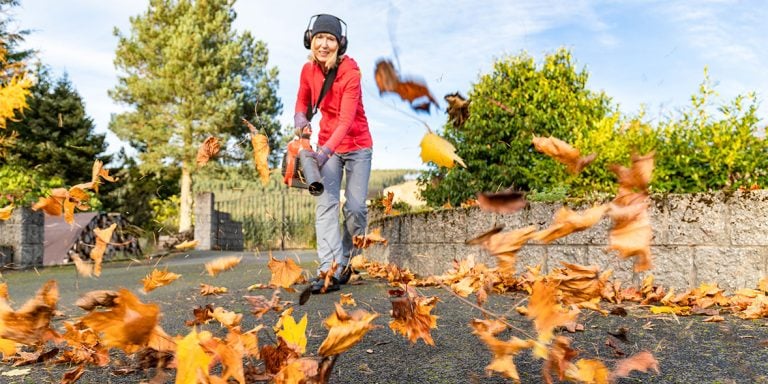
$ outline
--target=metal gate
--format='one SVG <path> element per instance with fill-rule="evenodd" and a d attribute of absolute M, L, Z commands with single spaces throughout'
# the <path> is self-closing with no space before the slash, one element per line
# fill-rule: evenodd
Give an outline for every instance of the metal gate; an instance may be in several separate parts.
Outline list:
<path fill-rule="evenodd" d="M 279 192 L 252 194 L 215 202 L 215 210 L 229 213 L 232 219 L 241 222 L 243 226 L 244 245 L 246 249 L 275 249 L 302 248 L 315 247 L 315 229 L 314 224 L 316 199 L 305 191 L 285 189 Z"/>

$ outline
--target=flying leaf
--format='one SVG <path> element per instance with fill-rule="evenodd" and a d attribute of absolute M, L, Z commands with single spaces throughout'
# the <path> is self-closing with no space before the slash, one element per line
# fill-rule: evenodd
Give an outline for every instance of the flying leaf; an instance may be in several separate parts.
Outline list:
<path fill-rule="evenodd" d="M 581 157 L 579 150 L 573 147 L 569 144 L 559 139 L 552 137 L 547 138 L 535 136 L 532 141 L 536 150 L 545 154 L 551 157 L 555 160 L 565 165 L 568 171 L 573 174 L 577 174 L 585 167 L 593 161 L 597 157 L 594 153 L 587 156 Z"/>
<path fill-rule="evenodd" d="M 108 307 L 113 307 L 115 304 L 115 299 L 119 298 L 119 293 L 117 291 L 107 290 L 97 290 L 84 293 L 75 303 L 75 305 L 86 311 L 90 311 L 94 309 L 98 306 Z"/>
<path fill-rule="evenodd" d="M 80 257 L 77 253 L 73 253 L 70 257 L 73 262 L 75 263 L 75 267 L 79 275 L 85 277 L 91 277 L 93 274 L 94 264 L 84 261 Z"/>
<path fill-rule="evenodd" d="M 112 236 L 117 224 L 113 223 L 108 228 L 102 229 L 97 227 L 92 230 L 96 235 L 95 239 L 96 243 L 90 253 L 90 257 L 94 262 L 93 274 L 100 277 L 103 257 L 109 243 L 110 243 Z"/>
<path fill-rule="evenodd" d="M 487 241 L 482 245 L 487 249 L 491 255 L 495 256 L 497 261 L 497 266 L 500 274 L 510 276 L 514 275 L 516 268 L 516 252 L 532 237 L 536 230 L 535 225 L 505 232 L 500 232 L 489 236 Z"/>
<path fill-rule="evenodd" d="M 546 244 L 575 232 L 583 231 L 593 226 L 599 222 L 608 209 L 608 205 L 604 204 L 590 208 L 580 212 L 576 212 L 566 207 L 562 207 L 556 212 L 553 223 L 546 229 L 536 232 L 531 238 L 538 240 Z"/>
<path fill-rule="evenodd" d="M 175 360 L 177 369 L 175 382 L 178 384 L 196 384 L 204 380 L 209 378 L 209 367 L 212 362 L 213 358 L 206 353 L 201 344 L 213 338 L 210 332 L 206 331 L 198 333 L 194 328 L 191 332 L 177 343 L 177 351 L 175 356 Z"/>
<path fill-rule="evenodd" d="M 433 104 L 437 107 L 439 107 L 436 101 L 425 84 L 422 82 L 414 80 L 404 80 L 400 78 L 391 61 L 382 59 L 377 61 L 375 71 L 375 78 L 377 86 L 381 94 L 386 93 L 393 93 L 397 94 L 404 100 L 409 102 L 414 110 L 429 112 L 430 105 Z"/>
<path fill-rule="evenodd" d="M 392 214 L 392 207 L 394 195 L 394 191 L 390 191 L 386 194 L 388 195 L 382 199 L 382 204 L 384 205 L 385 209 L 384 214 L 387 215 Z"/>
<path fill-rule="evenodd" d="M 17 352 L 17 347 L 16 349 L 17 344 L 15 341 L 7 339 L 0 338 L 0 353 L 3 357 L 3 359 L 7 359 L 11 356 L 15 355 Z"/>
<path fill-rule="evenodd" d="M 185 326 L 190 326 L 206 324 L 213 319 L 213 313 L 214 309 L 212 304 L 209 303 L 204 306 L 196 306 L 193 309 L 193 313 L 194 319 L 185 321 Z"/>
<path fill-rule="evenodd" d="M 373 244 L 378 244 L 387 245 L 388 240 L 381 236 L 381 228 L 376 228 L 363 235 L 357 235 L 353 237 L 352 241 L 354 248 L 364 249 L 368 247 Z"/>
<path fill-rule="evenodd" d="M 215 319 L 220 323 L 226 327 L 230 329 L 239 325 L 242 319 L 243 315 L 234 312 L 228 311 L 221 307 L 215 307 L 211 316 Z"/>
<path fill-rule="evenodd" d="M 421 150 L 420 154 L 423 163 L 431 161 L 439 166 L 443 166 L 449 168 L 453 168 L 456 162 L 466 168 L 466 166 L 461 158 L 455 153 L 456 149 L 451 143 L 439 136 L 429 131 L 422 139 L 420 144 Z"/>
<path fill-rule="evenodd" d="M 262 185 L 267 185 L 269 182 L 269 177 L 270 171 L 268 161 L 270 150 L 267 135 L 251 132 L 251 141 L 253 148 L 254 163 L 259 175 Z"/>
<path fill-rule="evenodd" d="M 36 293 L 35 297 L 29 300 L 17 311 L 13 311 L 5 298 L 0 298 L 0 338 L 11 340 L 28 345 L 38 345 L 50 338 L 54 338 L 56 334 L 50 326 L 51 319 L 56 308 L 59 296 L 59 291 L 56 281 L 50 280 L 43 285 Z"/>
<path fill-rule="evenodd" d="M 151 335 L 159 320 L 159 305 L 142 303 L 127 289 L 121 289 L 118 293 L 118 297 L 114 299 L 115 305 L 108 310 L 99 312 L 91 312 L 81 319 L 82 323 L 96 331 L 103 334 L 104 345 L 121 349 L 128 353 L 136 352 L 147 344 Z"/>
<path fill-rule="evenodd" d="M 198 149 L 196 160 L 197 166 L 204 166 L 209 160 L 217 155 L 220 150 L 220 146 L 219 142 L 217 138 L 212 136 L 208 136 L 204 141 Z"/>
<path fill-rule="evenodd" d="M 184 251 L 188 250 L 193 249 L 198 245 L 199 241 L 197 240 L 187 240 L 174 246 L 176 250 Z"/>
<path fill-rule="evenodd" d="M 584 266 L 562 262 L 565 268 L 553 270 L 548 276 L 558 282 L 557 289 L 561 292 L 562 299 L 565 304 L 575 304 L 601 298 L 602 291 L 608 283 L 607 280 L 610 274 L 601 275 L 597 266 Z"/>
<path fill-rule="evenodd" d="M 269 285 L 285 288 L 289 288 L 301 278 L 303 269 L 295 263 L 292 259 L 286 258 L 283 260 L 278 260 L 270 255 L 270 259 L 268 263 L 268 267 L 272 273 Z"/>
<path fill-rule="evenodd" d="M 277 346 L 269 345 L 264 346 L 260 351 L 260 356 L 261 356 L 268 374 L 276 374 L 282 370 L 289 362 L 298 358 L 299 356 L 295 350 L 287 345 L 285 341 L 281 338 L 278 338 Z M 299 383 L 297 380 L 295 383 Z"/>
<path fill-rule="evenodd" d="M 658 362 L 650 352 L 646 351 L 641 351 L 623 360 L 619 360 L 610 375 L 610 380 L 615 380 L 619 378 L 627 377 L 633 371 L 647 372 L 651 370 L 658 374 L 660 372 Z"/>
<path fill-rule="evenodd" d="M 262 295 L 258 296 L 243 296 L 243 298 L 247 300 L 251 306 L 251 313 L 255 315 L 260 318 L 266 313 L 272 310 L 276 312 L 280 312 L 283 311 L 283 304 L 281 306 L 279 289 L 274 291 L 270 300 L 267 300 L 266 297 Z"/>
<path fill-rule="evenodd" d="M 177 279 L 181 277 L 181 275 L 172 272 L 168 272 L 167 269 L 162 271 L 156 269 L 152 269 L 154 270 L 142 280 L 145 292 L 149 292 L 155 289 L 169 284 Z"/>
<path fill-rule="evenodd" d="M 92 177 L 91 182 L 81 186 L 86 186 L 90 183 L 89 187 L 98 193 L 99 189 L 99 185 L 101 184 L 101 179 L 111 182 L 117 181 L 117 179 L 109 175 L 109 171 L 103 168 L 103 162 L 97 159 L 94 162 L 92 169 Z"/>
<path fill-rule="evenodd" d="M 407 338 L 411 343 L 415 343 L 420 338 L 428 345 L 434 345 L 430 330 L 437 327 L 437 316 L 431 314 L 432 309 L 437 305 L 438 297 L 419 297 L 401 296 L 403 297 L 389 298 L 393 306 L 392 317 L 394 319 L 390 321 L 389 326 L 392 330 L 401 334 Z"/>
<path fill-rule="evenodd" d="M 614 224 L 609 233 L 609 250 L 617 250 L 621 258 L 637 257 L 634 268 L 635 272 L 640 272 L 650 269 L 652 266 L 650 246 L 652 238 L 652 229 L 647 211 L 648 205 L 646 201 L 647 195 L 641 195 L 643 199 L 633 199 L 631 205 L 621 205 L 616 203 L 616 199 L 611 203 L 607 212 L 612 219 Z"/>
<path fill-rule="evenodd" d="M 305 313 L 299 323 L 296 323 L 292 315 L 292 311 L 285 311 L 279 320 L 282 327 L 276 334 L 283 339 L 289 347 L 295 350 L 301 356 L 306 350 L 307 337 L 306 339 L 307 316 Z"/>
<path fill-rule="evenodd" d="M 343 306 L 357 306 L 355 299 L 352 297 L 352 293 L 348 293 L 346 294 L 342 293 L 341 295 L 340 293 L 340 304 Z"/>
<path fill-rule="evenodd" d="M 332 314 L 324 321 L 324 325 L 329 331 L 328 335 L 319 348 L 318 353 L 321 356 L 330 356 L 339 354 L 344 352 L 359 342 L 365 334 L 377 326 L 370 324 L 379 315 L 375 313 L 371 314 L 363 310 L 357 310 L 348 315 L 340 303 L 335 303 L 336 311 Z"/>
<path fill-rule="evenodd" d="M 609 384 L 609 374 L 608 370 L 602 362 L 598 360 L 586 359 L 580 359 L 575 364 L 571 365 L 566 373 L 566 377 L 573 380 L 585 383 L 598 384 Z"/>
<path fill-rule="evenodd" d="M 523 208 L 527 205 L 524 192 L 508 190 L 500 192 L 494 193 L 483 192 L 477 193 L 477 203 L 481 210 L 488 212 L 504 214 L 516 212 Z"/>
<path fill-rule="evenodd" d="M 205 264 L 206 270 L 210 276 L 215 276 L 219 273 L 233 268 L 239 264 L 242 258 L 243 257 L 230 256 L 225 257 L 221 257 L 214 260 Z"/>
<path fill-rule="evenodd" d="M 632 165 L 629 169 L 619 165 L 612 165 L 608 168 L 617 175 L 619 185 L 624 188 L 630 190 L 636 189 L 642 191 L 646 191 L 650 182 L 652 176 L 652 172 L 654 168 L 654 161 L 655 151 L 644 155 L 633 154 L 631 158 Z"/>
<path fill-rule="evenodd" d="M 556 373 L 559 380 L 562 381 L 565 379 L 568 368 L 574 364 L 571 362 L 579 353 L 570 346 L 572 340 L 569 337 L 557 336 L 553 341 L 549 349 L 547 357 L 542 372 L 544 376 L 544 382 L 548 383 L 552 383 L 551 372 Z"/>
<path fill-rule="evenodd" d="M 552 282 L 540 280 L 534 282 L 531 295 L 529 299 L 528 310 L 527 316 L 534 321 L 535 328 L 538 333 L 538 340 L 543 343 L 548 343 L 552 338 L 554 329 L 567 323 L 575 321 L 579 310 L 569 311 L 557 303 L 557 286 L 556 282 Z"/>
<path fill-rule="evenodd" d="M 226 293 L 228 292 L 228 288 L 224 287 L 218 287 L 202 283 L 200 283 L 200 294 L 204 296 L 213 295 L 217 295 L 221 294 Z"/>
<path fill-rule="evenodd" d="M 535 340 L 524 340 L 514 337 L 507 341 L 503 341 L 496 338 L 494 334 L 504 329 L 498 326 L 488 327 L 488 324 L 482 321 L 474 321 L 470 324 L 473 329 L 473 334 L 477 335 L 493 354 L 493 359 L 490 364 L 486 367 L 487 371 L 500 373 L 505 376 L 519 382 L 519 375 L 514 362 L 514 356 L 526 349 L 532 348 L 535 344 Z"/>
<path fill-rule="evenodd" d="M 5 221 L 7 221 L 11 216 L 12 212 L 15 207 L 14 204 L 11 204 L 5 207 L 1 208 L 0 209 L 0 220 Z"/>
<path fill-rule="evenodd" d="M 459 128 L 463 126 L 466 121 L 469 117 L 469 105 L 471 101 L 462 96 L 459 92 L 445 95 L 444 98 L 448 103 L 447 111 L 449 118 L 449 120 L 455 128 Z"/>

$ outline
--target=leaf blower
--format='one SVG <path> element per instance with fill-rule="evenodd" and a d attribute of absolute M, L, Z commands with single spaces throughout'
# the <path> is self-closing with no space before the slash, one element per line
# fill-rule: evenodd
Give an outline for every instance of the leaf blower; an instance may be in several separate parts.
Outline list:
<path fill-rule="evenodd" d="M 302 129 L 301 133 L 288 143 L 282 166 L 283 182 L 290 187 L 307 189 L 311 195 L 318 196 L 322 194 L 324 190 L 324 186 L 321 181 L 320 171 L 315 158 L 313 157 L 314 151 L 310 144 L 311 128 L 308 126 Z"/>

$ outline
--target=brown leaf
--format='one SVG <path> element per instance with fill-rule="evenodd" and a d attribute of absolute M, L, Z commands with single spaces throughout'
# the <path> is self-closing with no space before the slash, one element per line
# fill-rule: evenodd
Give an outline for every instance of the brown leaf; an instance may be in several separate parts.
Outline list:
<path fill-rule="evenodd" d="M 287 345 L 285 341 L 281 338 L 278 338 L 278 344 L 275 346 L 271 345 L 267 345 L 261 348 L 260 354 L 264 363 L 267 373 L 276 374 L 281 371 L 283 367 L 287 366 L 289 361 L 296 360 L 299 356 L 295 350 Z"/>
<path fill-rule="evenodd" d="M 217 155 L 220 150 L 220 146 L 219 142 L 217 138 L 212 136 L 208 136 L 204 141 L 198 149 L 196 160 L 197 166 L 204 166 L 209 160 Z"/>
<path fill-rule="evenodd" d="M 66 372 L 65 373 L 62 378 L 61 384 L 73 384 L 82 376 L 85 371 L 85 364 L 81 364 Z"/>
<path fill-rule="evenodd" d="M 214 309 L 212 304 L 209 303 L 204 306 L 196 306 L 193 309 L 193 313 L 194 319 L 185 321 L 186 326 L 191 326 L 207 324 L 211 320 L 213 319 L 213 313 Z"/>
<path fill-rule="evenodd" d="M 382 204 L 383 204 L 385 208 L 384 215 L 388 215 L 392 214 L 392 207 L 394 195 L 394 191 L 389 191 L 388 193 L 387 191 L 387 196 L 382 199 Z"/>
<path fill-rule="evenodd" d="M 428 345 L 434 345 L 430 330 L 437 327 L 437 316 L 431 314 L 432 309 L 437 305 L 438 297 L 412 297 L 406 294 L 406 296 L 390 298 L 393 308 L 392 315 L 394 319 L 390 321 L 389 326 L 392 330 L 401 334 L 407 338 L 411 343 L 415 343 L 420 338 Z"/>
<path fill-rule="evenodd" d="M 495 193 L 481 192 L 476 194 L 479 207 L 484 211 L 494 213 L 507 214 L 516 212 L 528 205 L 525 199 L 525 192 L 508 190 Z"/>
<path fill-rule="evenodd" d="M 436 101 L 425 84 L 414 80 L 401 80 L 391 61 L 382 59 L 377 61 L 375 71 L 375 78 L 377 86 L 381 94 L 386 93 L 396 93 L 404 100 L 409 102 L 414 110 L 420 110 L 428 112 L 431 104 L 439 107 Z M 426 100 L 421 102 L 418 100 Z"/>
<path fill-rule="evenodd" d="M 605 342 L 605 345 L 609 347 L 612 351 L 614 357 L 622 357 L 626 355 L 626 354 L 611 338 L 607 338 Z"/>
<path fill-rule="evenodd" d="M 558 336 L 554 340 L 548 351 L 548 354 L 542 370 L 546 382 L 551 384 L 552 380 L 550 374 L 552 372 L 556 373 L 559 380 L 564 380 L 568 368 L 572 365 L 572 361 L 579 353 L 570 346 L 572 340 L 568 337 Z"/>
<path fill-rule="evenodd" d="M 340 296 L 340 304 L 343 306 L 357 306 L 355 299 L 352 297 L 352 293 L 341 293 Z"/>
<path fill-rule="evenodd" d="M 546 244 L 575 232 L 583 231 L 593 226 L 599 222 L 608 209 L 608 205 L 599 205 L 580 212 L 576 212 L 566 207 L 562 207 L 556 212 L 553 223 L 546 229 L 536 232 L 531 238 L 538 240 Z"/>
<path fill-rule="evenodd" d="M 457 128 L 461 128 L 469 117 L 469 105 L 471 101 L 462 96 L 459 92 L 451 94 L 444 95 L 444 99 L 448 102 L 447 112 L 449 116 L 449 121 L 452 122 L 453 126 Z"/>
<path fill-rule="evenodd" d="M 633 154 L 631 159 L 632 163 L 630 169 L 619 165 L 612 165 L 608 168 L 617 175 L 619 185 L 623 188 L 630 190 L 636 189 L 642 191 L 646 191 L 650 182 L 654 166 L 654 159 L 655 153 L 653 151 L 645 155 L 641 156 L 637 154 Z"/>
<path fill-rule="evenodd" d="M 364 249 L 368 247 L 373 244 L 378 244 L 387 245 L 387 240 L 381 236 L 381 228 L 376 228 L 362 236 L 358 235 L 354 236 L 352 241 L 355 248 Z"/>
<path fill-rule="evenodd" d="M 483 233 L 465 241 L 465 244 L 470 245 L 485 245 L 490 239 L 494 235 L 500 232 L 504 229 L 505 225 L 504 224 L 500 224 Z"/>
<path fill-rule="evenodd" d="M 556 138 L 550 136 L 549 138 L 539 137 L 535 137 L 532 139 L 535 149 L 551 157 L 557 161 L 565 165 L 568 171 L 573 174 L 577 174 L 585 167 L 589 164 L 597 157 L 595 153 L 582 157 L 578 149 L 574 148 L 569 144 Z"/>
<path fill-rule="evenodd" d="M 612 202 L 609 207 L 608 214 L 613 220 L 614 224 L 609 234 L 609 245 L 608 250 L 617 250 L 621 258 L 637 257 L 634 268 L 635 272 L 640 272 L 651 269 L 652 265 L 650 247 L 652 236 L 652 231 L 648 214 L 647 212 L 648 204 L 645 199 L 641 199 L 633 198 L 631 205 L 622 205 Z"/>
<path fill-rule="evenodd" d="M 202 283 L 200 283 L 200 294 L 204 296 L 213 295 L 218 295 L 229 292 L 227 291 L 229 290 L 225 287 L 219 287 L 206 284 Z"/>
<path fill-rule="evenodd" d="M 113 223 L 108 227 L 104 229 L 98 228 L 94 228 L 93 231 L 96 235 L 96 243 L 90 254 L 90 258 L 94 261 L 93 274 L 100 277 L 103 257 L 109 243 L 110 243 L 112 236 L 117 224 Z"/>
<path fill-rule="evenodd" d="M 280 291 L 278 289 L 273 292 L 271 299 L 267 300 L 265 296 L 243 296 L 251 306 L 251 313 L 260 318 L 266 313 L 272 310 L 276 312 L 282 312 L 284 308 L 280 301 Z"/>
<path fill-rule="evenodd" d="M 270 255 L 270 259 L 268 263 L 268 267 L 271 272 L 271 279 L 269 285 L 285 288 L 289 288 L 301 278 L 303 270 L 292 259 L 288 258 L 281 260 L 276 259 Z"/>
<path fill-rule="evenodd" d="M 108 307 L 113 307 L 115 304 L 115 299 L 120 296 L 117 291 L 107 290 L 97 290 L 84 293 L 75 303 L 75 305 L 87 311 L 91 311 L 98 306 Z"/>

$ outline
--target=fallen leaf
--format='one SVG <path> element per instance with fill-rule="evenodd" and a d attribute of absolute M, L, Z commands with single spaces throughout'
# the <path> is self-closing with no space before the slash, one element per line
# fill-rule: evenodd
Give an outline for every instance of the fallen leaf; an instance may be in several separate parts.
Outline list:
<path fill-rule="evenodd" d="M 23 376 L 29 374 L 31 370 L 31 368 L 25 368 L 21 369 L 15 369 L 8 371 L 0 373 L 0 375 L 10 377 Z"/>
<path fill-rule="evenodd" d="M 586 359 L 580 359 L 575 364 L 571 365 L 566 372 L 566 378 L 580 382 L 594 384 L 609 384 L 609 374 L 608 370 L 602 362 L 598 360 Z"/>
<path fill-rule="evenodd" d="M 381 228 L 376 228 L 363 235 L 357 235 L 353 237 L 352 241 L 355 248 L 364 249 L 368 247 L 373 244 L 378 244 L 387 245 L 387 240 L 381 236 Z"/>
<path fill-rule="evenodd" d="M 177 342 L 177 351 L 174 360 L 177 368 L 176 375 L 176 383 L 195 384 L 200 382 L 209 378 L 209 367 L 214 359 L 206 353 L 201 344 L 211 339 L 212 335 L 207 330 L 199 333 L 194 329 L 186 336 Z"/>
<path fill-rule="evenodd" d="M 713 315 L 715 316 L 710 316 L 702 320 L 704 322 L 721 322 L 725 320 L 723 316 L 717 315 Z"/>
<path fill-rule="evenodd" d="M 196 156 L 196 160 L 197 166 L 204 166 L 211 159 L 217 155 L 220 150 L 220 146 L 219 142 L 217 138 L 212 136 L 208 136 L 204 141 L 199 148 Z"/>
<path fill-rule="evenodd" d="M 597 157 L 595 153 L 582 157 L 579 150 L 573 147 L 569 144 L 561 140 L 554 137 L 545 138 L 535 136 L 532 141 L 536 150 L 545 154 L 551 157 L 557 161 L 565 165 L 568 171 L 573 174 L 577 174 Z"/>
<path fill-rule="evenodd" d="M 151 273 L 145 277 L 142 281 L 144 288 L 144 292 L 149 292 L 155 289 L 169 284 L 177 279 L 181 277 L 181 275 L 165 270 L 161 271 L 154 268 Z"/>
<path fill-rule="evenodd" d="M 228 311 L 221 307 L 215 307 L 211 315 L 211 316 L 224 326 L 230 329 L 239 325 L 242 319 L 243 315 L 230 311 Z"/>
<path fill-rule="evenodd" d="M 432 309 L 437 305 L 438 297 L 424 297 L 420 296 L 414 297 L 406 296 L 398 297 L 390 298 L 393 308 L 392 315 L 393 319 L 390 321 L 389 326 L 392 330 L 401 334 L 407 338 L 411 343 L 415 343 L 420 337 L 426 344 L 434 346 L 434 342 L 431 335 L 431 329 L 437 328 L 437 316 L 431 314 Z"/>
<path fill-rule="evenodd" d="M 457 163 L 466 168 L 466 166 L 461 158 L 455 153 L 456 149 L 452 144 L 443 138 L 429 131 L 422 139 L 420 144 L 421 150 L 420 154 L 421 156 L 422 162 L 426 163 L 430 161 L 434 162 L 436 165 L 451 168 Z"/>
<path fill-rule="evenodd" d="M 213 313 L 214 309 L 212 304 L 209 303 L 204 306 L 197 306 L 193 309 L 193 313 L 194 319 L 185 321 L 186 326 L 191 326 L 207 324 L 211 320 L 213 319 Z"/>
<path fill-rule="evenodd" d="M 85 371 L 85 364 L 81 364 L 68 371 L 66 371 L 62 378 L 61 384 L 72 384 L 76 382 L 83 375 Z"/>
<path fill-rule="evenodd" d="M 213 295 L 217 295 L 221 294 L 226 293 L 228 292 L 228 288 L 224 287 L 219 287 L 206 284 L 202 283 L 200 283 L 200 294 L 204 296 Z"/>
<path fill-rule="evenodd" d="M 184 251 L 196 248 L 199 242 L 198 240 L 188 240 L 181 243 L 175 245 L 174 248 L 177 250 Z"/>
<path fill-rule="evenodd" d="M 242 258 L 243 257 L 230 256 L 225 257 L 221 257 L 214 260 L 205 264 L 206 270 L 210 276 L 215 276 L 219 273 L 233 268 L 239 264 Z"/>
<path fill-rule="evenodd" d="M 280 319 L 281 329 L 276 332 L 277 336 L 281 337 L 286 342 L 287 346 L 295 350 L 297 354 L 301 355 L 305 352 L 307 340 L 306 336 L 307 318 L 306 313 L 298 323 L 296 323 L 292 315 L 292 311 L 285 311 Z"/>
<path fill-rule="evenodd" d="M 243 298 L 247 300 L 251 306 L 251 313 L 255 315 L 260 318 L 266 313 L 272 310 L 278 312 L 282 311 L 283 307 L 280 303 L 280 297 L 279 290 L 274 290 L 271 299 L 268 301 L 265 296 L 243 296 Z"/>
<path fill-rule="evenodd" d="M 340 304 L 343 306 L 357 306 L 357 305 L 354 298 L 352 297 L 352 293 L 348 293 L 346 294 L 342 293 L 341 295 L 340 293 Z"/>
<path fill-rule="evenodd" d="M 483 192 L 477 193 L 477 202 L 481 210 L 488 212 L 504 214 L 513 213 L 518 211 L 527 205 L 524 192 L 509 190 L 495 193 Z"/>

